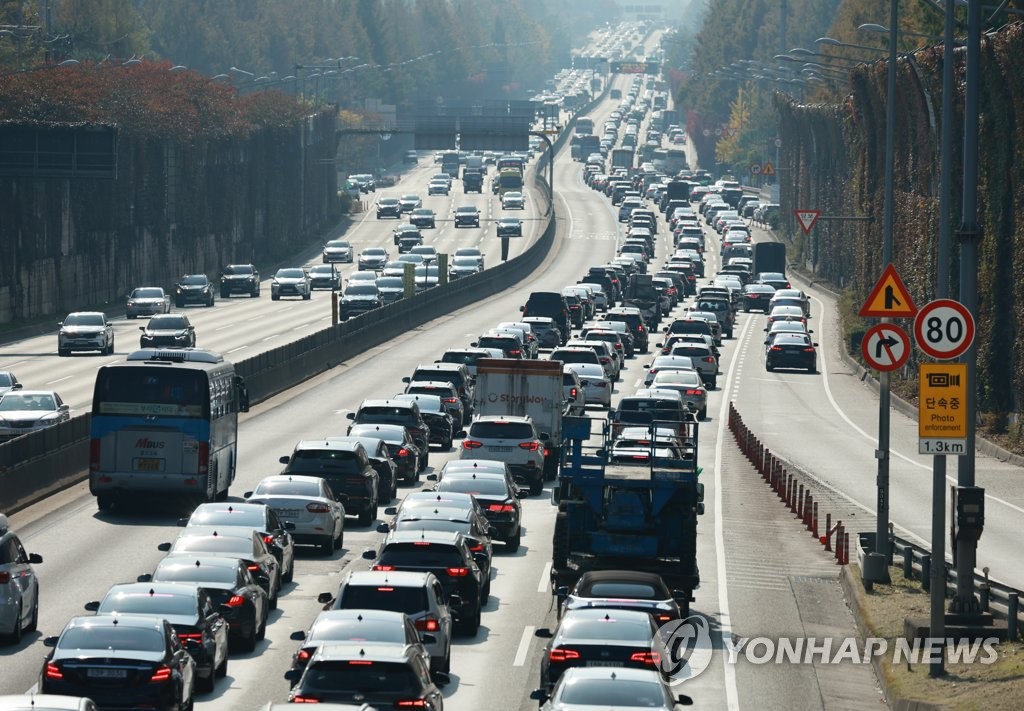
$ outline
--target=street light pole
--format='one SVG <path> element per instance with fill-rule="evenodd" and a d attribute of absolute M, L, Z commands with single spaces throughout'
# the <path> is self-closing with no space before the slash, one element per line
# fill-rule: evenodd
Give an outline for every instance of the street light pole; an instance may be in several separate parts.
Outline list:
<path fill-rule="evenodd" d="M 882 266 L 887 267 L 893 259 L 894 167 L 895 106 L 898 18 L 898 0 L 890 0 L 889 51 L 887 70 L 884 200 Z M 888 565 L 889 555 L 889 469 L 890 441 L 890 405 L 891 401 L 890 376 L 888 370 L 879 373 L 879 422 L 878 447 L 875 453 L 877 461 L 877 503 L 875 545 L 875 553 L 883 557 L 885 564 L 877 568 L 883 572 L 882 579 L 871 582 L 889 583 Z M 882 323 L 889 321 L 883 317 Z"/>

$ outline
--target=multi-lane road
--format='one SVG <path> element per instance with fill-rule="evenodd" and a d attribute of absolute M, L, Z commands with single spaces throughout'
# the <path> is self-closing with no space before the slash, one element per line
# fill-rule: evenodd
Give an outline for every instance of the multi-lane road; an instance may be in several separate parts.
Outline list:
<path fill-rule="evenodd" d="M 707 511 L 699 526 L 698 558 L 702 580 L 692 610 L 709 618 L 717 651 L 708 669 L 679 688 L 706 708 L 877 708 L 881 700 L 869 666 L 727 664 L 720 640 L 754 636 L 850 636 L 854 628 L 837 583 L 834 563 L 778 503 L 734 448 L 724 421 L 730 400 L 771 448 L 832 484 L 850 500 L 850 513 L 873 529 L 873 432 L 877 408 L 866 387 L 840 359 L 835 303 L 827 293 L 810 288 L 815 338 L 820 344 L 820 375 L 764 371 L 761 314 L 739 314 L 735 338 L 724 343 L 718 389 L 710 393 L 709 418 L 700 429 Z M 555 162 L 559 238 L 546 265 L 513 287 L 405 334 L 258 406 L 240 419 L 240 472 L 231 493 L 237 495 L 280 467 L 278 460 L 300 438 L 340 434 L 348 423 L 344 416 L 364 398 L 390 395 L 402 389 L 401 377 L 449 347 L 465 345 L 496 322 L 513 319 L 531 290 L 555 290 L 577 281 L 588 266 L 610 260 L 623 230 L 607 200 L 585 186 L 566 149 Z M 11 520 L 29 550 L 43 554 L 40 630 L 15 647 L 1 647 L 0 694 L 24 691 L 35 683 L 43 653 L 41 637 L 57 633 L 87 600 L 100 598 L 111 584 L 133 580 L 161 559 L 156 545 L 178 534 L 173 510 L 100 514 L 83 484 L 16 513 Z M 452 683 L 444 690 L 448 709 L 535 709 L 527 695 L 537 684 L 542 643 L 532 632 L 555 623 L 547 576 L 555 510 L 544 496 L 524 500 L 525 536 L 517 554 L 496 553 L 492 595 L 475 639 L 458 639 L 452 655 Z M 295 647 L 288 634 L 306 627 L 318 612 L 317 593 L 334 590 L 344 570 L 367 565 L 359 555 L 381 538 L 374 529 L 349 526 L 344 548 L 329 559 L 303 555 L 256 652 L 231 657 L 227 678 L 199 700 L 198 709 L 255 709 L 268 700 L 285 700 L 289 684 L 282 677 Z M 242 358 L 328 324 L 329 300 L 318 293 L 310 302 L 236 299 L 207 310 L 193 308 L 200 344 Z M 39 338 L 0 349 L 0 368 L 15 362 L 19 377 L 37 387 L 52 382 L 78 409 L 88 404 L 92 373 L 103 357 L 56 358 L 54 338 Z M 927 540 L 927 459 L 914 454 L 916 433 L 908 419 L 893 415 L 892 518 L 898 525 Z M 977 477 L 1001 503 L 991 503 L 979 561 L 1012 580 L 1010 542 L 1024 505 L 1024 495 L 1013 490 L 1011 468 L 982 457 Z M 492 228 L 454 230 L 449 224 L 426 238 L 442 251 L 497 243 Z M 389 222 L 377 222 L 371 213 L 345 234 L 359 246 L 391 246 Z M 473 203 L 485 211 L 492 198 L 457 194 L 450 198 L 423 198 L 443 219 L 454 204 Z M 616 394 L 628 394 L 640 386 L 646 355 L 630 360 Z M 389 193 L 421 192 L 435 166 L 422 164 Z M 138 322 L 118 324 L 120 358 L 127 351 Z M 719 266 L 714 237 L 708 236 L 709 277 Z M 670 254 L 663 230 L 658 239 L 657 262 Z M 615 106 L 608 101 L 593 114 L 598 125 Z M 430 457 L 435 468 L 459 454 L 453 451 Z"/>

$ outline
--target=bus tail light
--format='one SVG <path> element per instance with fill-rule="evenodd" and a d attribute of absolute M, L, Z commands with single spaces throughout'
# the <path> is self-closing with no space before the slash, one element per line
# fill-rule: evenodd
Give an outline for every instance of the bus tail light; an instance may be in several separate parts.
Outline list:
<path fill-rule="evenodd" d="M 101 439 L 97 438 L 92 438 L 90 441 L 90 471 L 95 472 L 100 471 L 101 447 Z"/>
<path fill-rule="evenodd" d="M 208 442 L 200 442 L 198 445 L 198 474 L 205 475 L 209 472 L 209 459 L 210 455 L 209 444 Z"/>

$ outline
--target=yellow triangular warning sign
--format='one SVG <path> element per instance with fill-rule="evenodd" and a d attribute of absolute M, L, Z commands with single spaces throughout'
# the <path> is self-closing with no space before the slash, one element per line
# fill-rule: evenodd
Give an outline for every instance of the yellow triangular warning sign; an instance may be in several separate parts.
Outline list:
<path fill-rule="evenodd" d="M 904 284 L 892 264 L 889 263 L 859 312 L 860 317 L 912 317 L 916 315 L 917 309 Z"/>

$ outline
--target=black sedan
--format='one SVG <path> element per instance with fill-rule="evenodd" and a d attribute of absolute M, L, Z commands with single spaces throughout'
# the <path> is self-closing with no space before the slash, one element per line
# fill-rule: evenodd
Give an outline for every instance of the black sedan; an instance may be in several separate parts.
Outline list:
<path fill-rule="evenodd" d="M 291 639 L 302 643 L 292 657 L 292 669 L 304 669 L 310 659 L 321 645 L 333 643 L 377 643 L 415 647 L 429 668 L 430 657 L 423 647 L 420 635 L 411 619 L 404 612 L 370 609 L 340 609 L 321 612 L 307 631 L 292 632 Z"/>
<path fill-rule="evenodd" d="M 579 609 L 566 612 L 555 631 L 543 628 L 536 631 L 536 636 L 550 639 L 541 660 L 541 684 L 550 691 L 565 669 L 573 667 L 596 666 L 659 669 L 660 658 L 652 646 L 659 626 L 647 612 L 629 610 Z"/>
<path fill-rule="evenodd" d="M 757 311 L 761 311 L 765 313 L 769 313 L 769 303 L 776 290 L 773 286 L 761 283 L 752 283 L 745 286 L 742 293 L 742 307 L 745 312 Z"/>
<path fill-rule="evenodd" d="M 356 424 L 352 426 L 347 434 L 351 437 L 374 437 L 384 440 L 390 456 L 396 467 L 397 476 L 408 483 L 414 483 L 419 481 L 420 464 L 423 454 L 405 427 L 401 425 L 383 424 Z"/>
<path fill-rule="evenodd" d="M 202 588 L 190 584 L 168 583 L 130 583 L 112 586 L 103 600 L 86 603 L 85 608 L 100 615 L 115 615 L 120 618 L 139 615 L 161 617 L 171 623 L 179 640 L 196 662 L 196 687 L 201 691 L 213 691 L 216 678 L 226 677 L 228 665 L 228 626 L 211 599 Z"/>
<path fill-rule="evenodd" d="M 241 559 L 258 584 L 268 594 L 270 609 L 276 609 L 281 582 L 281 569 L 277 559 L 268 548 L 261 537 L 254 530 L 238 527 L 224 527 L 192 526 L 183 531 L 173 543 L 167 542 L 158 545 L 157 550 L 174 555 L 186 555 L 194 560 L 197 555 L 208 555 Z"/>
<path fill-rule="evenodd" d="M 146 326 L 138 328 L 142 332 L 140 343 L 140 348 L 169 347 L 196 347 L 196 335 L 194 327 L 184 313 L 157 315 L 152 317 Z"/>
<path fill-rule="evenodd" d="M 501 238 L 518 237 L 522 237 L 522 221 L 516 218 L 502 218 L 497 221 L 496 228 L 497 236 Z"/>
<path fill-rule="evenodd" d="M 85 616 L 72 618 L 58 637 L 49 637 L 44 640 L 45 646 L 53 648 L 44 661 L 39 682 L 39 693 L 92 698 L 100 707 L 121 708 L 154 708 L 163 711 L 181 711 L 192 707 L 196 672 L 195 662 L 168 621 L 156 616 Z"/>
<path fill-rule="evenodd" d="M 412 211 L 410 215 L 410 223 L 415 226 L 421 228 L 436 228 L 436 217 L 434 211 L 428 208 L 419 208 Z"/>
<path fill-rule="evenodd" d="M 395 395 L 393 399 L 416 401 L 422 416 L 429 428 L 428 444 L 439 444 L 443 450 L 451 450 L 453 443 L 453 439 L 460 434 L 457 423 L 441 397 L 437 395 L 414 393 L 404 393 Z M 459 410 L 461 412 L 461 403 Z M 461 422 L 461 413 L 459 418 Z"/>
<path fill-rule="evenodd" d="M 682 610 L 675 595 L 667 587 L 660 575 L 655 573 L 623 570 L 587 571 L 579 579 L 573 588 L 561 587 L 555 590 L 560 602 L 557 613 L 560 617 L 563 611 L 588 608 L 641 610 L 651 614 L 661 624 L 684 617 L 688 612 L 689 607 L 688 596 L 680 591 L 678 600 L 683 600 Z"/>
<path fill-rule="evenodd" d="M 241 559 L 199 555 L 194 558 L 171 556 L 162 559 L 152 574 L 145 574 L 138 577 L 139 583 L 178 583 L 195 585 L 207 594 L 227 622 L 229 629 L 229 639 L 236 642 L 245 651 L 253 651 L 258 641 L 264 639 L 269 611 L 269 602 L 266 592 L 255 582 L 246 565 Z"/>
<path fill-rule="evenodd" d="M 519 548 L 521 540 L 521 521 L 522 509 L 520 499 L 528 496 L 529 490 L 521 489 L 510 483 L 507 475 L 461 471 L 447 471 L 436 487 L 436 491 L 443 493 L 449 492 L 471 494 L 480 502 L 490 525 L 496 529 L 496 537 L 503 541 L 508 552 L 515 552 Z"/>
<path fill-rule="evenodd" d="M 809 336 L 797 333 L 777 333 L 767 345 L 765 365 L 767 371 L 771 372 L 778 368 L 789 368 L 804 369 L 811 373 L 816 373 L 816 349 L 817 343 L 812 342 Z"/>
<path fill-rule="evenodd" d="M 255 531 L 278 561 L 284 582 L 290 582 L 293 576 L 295 555 L 294 542 L 289 532 L 295 525 L 284 523 L 272 508 L 262 503 L 207 503 L 199 505 L 188 519 L 179 519 L 179 525 L 187 527 L 203 526 L 210 527 L 240 527 Z"/>

